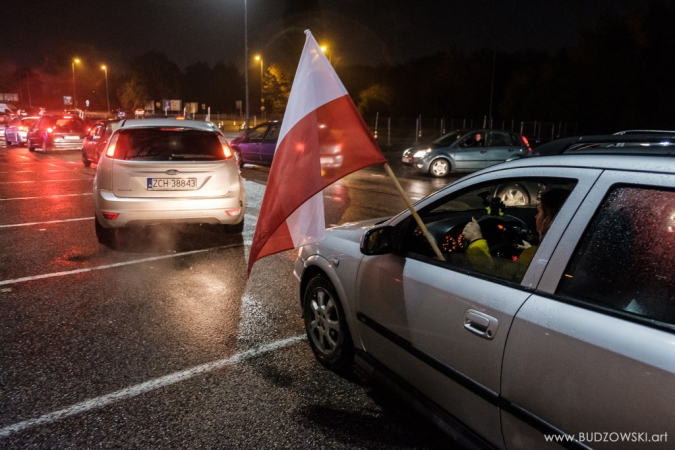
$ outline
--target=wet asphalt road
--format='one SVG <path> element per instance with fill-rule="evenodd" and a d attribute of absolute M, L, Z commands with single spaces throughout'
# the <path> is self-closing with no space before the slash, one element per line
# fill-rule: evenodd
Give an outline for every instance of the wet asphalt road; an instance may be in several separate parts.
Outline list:
<path fill-rule="evenodd" d="M 161 227 L 124 233 L 115 252 L 98 244 L 95 236 L 91 190 L 95 169 L 83 168 L 77 151 L 45 155 L 6 145 L 0 147 L 0 412 L 0 448 L 265 448 L 406 449 L 455 448 L 448 438 L 410 407 L 357 371 L 345 379 L 323 368 L 314 359 L 306 341 L 292 269 L 295 250 L 258 261 L 248 281 L 246 275 L 247 259 L 269 169 L 255 166 L 243 169 L 247 193 L 246 225 L 242 236 L 229 236 L 210 226 Z M 405 207 L 381 169 L 375 167 L 351 175 L 325 190 L 327 225 L 395 214 Z M 409 176 L 400 180 L 413 199 L 420 199 L 448 182 Z"/>

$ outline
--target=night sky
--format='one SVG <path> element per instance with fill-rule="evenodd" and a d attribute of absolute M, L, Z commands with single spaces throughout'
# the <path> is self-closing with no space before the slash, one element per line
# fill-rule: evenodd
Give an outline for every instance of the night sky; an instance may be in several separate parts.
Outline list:
<path fill-rule="evenodd" d="M 552 52 L 573 44 L 578 30 L 583 26 L 592 26 L 610 11 L 624 12 L 644 3 L 633 0 L 567 0 L 563 2 L 474 0 L 470 2 L 453 2 L 446 0 L 374 0 L 318 0 L 324 32 L 313 31 L 318 41 L 328 45 L 342 64 L 370 64 L 400 62 L 442 51 L 453 44 L 468 50 L 497 46 L 502 51 L 536 49 Z M 244 0 L 121 0 L 115 1 L 25 0 L 8 2 L 2 9 L 3 24 L 0 51 L 0 64 L 7 69 L 17 66 L 38 67 L 61 47 L 69 45 L 95 48 L 110 64 L 122 64 L 149 50 L 160 51 L 182 68 L 198 61 L 214 64 L 219 61 L 230 62 L 243 67 L 244 17 Z M 282 14 L 287 2 L 282 0 L 247 0 L 250 55 L 262 52 L 284 33 Z M 296 4 L 307 4 L 309 0 L 295 0 Z M 267 54 L 267 61 L 274 62 L 274 56 Z"/>

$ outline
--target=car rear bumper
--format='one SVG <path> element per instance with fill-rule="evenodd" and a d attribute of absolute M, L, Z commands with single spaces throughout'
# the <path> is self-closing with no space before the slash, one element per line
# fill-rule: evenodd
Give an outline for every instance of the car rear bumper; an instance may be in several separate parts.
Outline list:
<path fill-rule="evenodd" d="M 71 141 L 67 141 L 56 141 L 48 142 L 48 148 L 54 151 L 67 150 L 80 150 L 83 145 L 83 140 Z"/>
<path fill-rule="evenodd" d="M 245 200 L 242 190 L 231 191 L 226 197 L 204 198 L 126 198 L 116 197 L 112 192 L 97 190 L 94 197 L 96 214 L 101 225 L 106 228 L 118 228 L 159 224 L 164 223 L 196 223 L 219 224 L 237 224 L 243 220 L 245 209 Z M 120 214 L 112 221 L 103 217 L 102 212 L 107 212 Z M 237 215 L 231 211 L 239 208 L 240 210 Z"/>

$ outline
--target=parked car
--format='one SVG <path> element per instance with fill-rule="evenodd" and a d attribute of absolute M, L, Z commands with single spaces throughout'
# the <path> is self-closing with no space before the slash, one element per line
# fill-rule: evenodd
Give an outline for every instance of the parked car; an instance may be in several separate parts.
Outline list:
<path fill-rule="evenodd" d="M 6 127 L 16 116 L 16 109 L 13 105 L 2 103 L 0 103 L 0 136 L 4 137 L 5 135 L 4 131 Z"/>
<path fill-rule="evenodd" d="M 265 122 L 249 130 L 229 143 L 236 154 L 240 167 L 243 167 L 245 163 L 270 166 L 275 152 L 280 130 L 281 122 Z"/>
<path fill-rule="evenodd" d="M 415 208 L 445 259 L 438 259 L 408 210 L 393 217 L 347 224 L 327 230 L 324 242 L 302 246 L 294 268 L 309 345 L 320 363 L 336 371 L 350 371 L 353 361 L 380 380 L 387 382 L 468 448 L 535 449 L 558 448 L 633 448 L 646 437 L 658 448 L 675 434 L 675 410 L 672 406 L 675 378 L 675 261 L 672 242 L 675 231 L 675 141 L 663 142 L 646 153 L 640 143 L 619 148 L 607 144 L 543 158 L 525 158 L 484 169 L 460 179 L 417 203 Z M 505 206 L 497 193 L 504 186 L 518 184 L 537 189 L 525 203 Z M 475 218 L 484 238 L 469 243 L 463 230 Z M 546 216 L 543 199 L 560 192 L 557 210 Z M 487 249 L 477 257 L 469 247 Z"/>
<path fill-rule="evenodd" d="M 119 120 L 103 120 L 97 122 L 87 134 L 83 142 L 82 149 L 82 160 L 85 167 L 90 167 L 92 163 L 96 163 L 98 162 L 103 151 L 107 146 L 109 140 L 113 132 L 120 122 Z"/>
<path fill-rule="evenodd" d="M 222 224 L 227 233 L 241 233 L 244 225 L 245 201 L 244 185 L 232 151 L 221 131 L 213 123 L 197 121 L 181 121 L 174 119 L 121 120 L 113 133 L 105 150 L 98 162 L 93 191 L 96 235 L 100 243 L 112 247 L 116 246 L 116 231 L 121 228 L 168 223 L 195 223 Z"/>
<path fill-rule="evenodd" d="M 23 116 L 21 117 L 15 117 L 5 128 L 4 134 L 7 145 L 16 144 L 20 146 L 26 142 L 28 128 L 40 118 L 38 117 Z"/>
<path fill-rule="evenodd" d="M 84 121 L 78 117 L 67 115 L 43 115 L 40 119 L 32 124 L 28 129 L 26 142 L 29 151 L 35 151 L 36 148 L 40 148 L 45 154 L 55 150 L 81 150 L 84 140 L 88 130 Z"/>
<path fill-rule="evenodd" d="M 597 135 L 566 137 L 543 144 L 526 155 L 527 157 L 550 156 L 581 151 L 587 152 L 592 149 L 608 149 L 614 152 L 626 152 L 631 153 L 641 148 L 641 154 L 647 154 L 654 151 L 658 154 L 663 154 L 664 149 L 669 149 L 675 141 L 675 131 L 664 131 L 652 130 L 632 131 L 631 130 L 610 135 Z"/>
<path fill-rule="evenodd" d="M 531 150 L 527 140 L 524 136 L 514 133 L 501 130 L 473 129 L 475 130 L 456 130 L 446 134 L 437 139 L 430 144 L 419 144 L 407 149 L 403 152 L 402 161 L 405 165 L 417 171 L 436 177 L 444 177 L 454 172 L 471 172 L 527 154 Z"/>

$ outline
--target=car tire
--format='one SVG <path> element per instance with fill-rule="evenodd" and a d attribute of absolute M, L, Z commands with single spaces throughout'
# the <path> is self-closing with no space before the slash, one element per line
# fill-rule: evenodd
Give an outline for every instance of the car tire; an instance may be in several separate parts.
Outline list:
<path fill-rule="evenodd" d="M 348 327 L 345 314 L 333 284 L 323 275 L 317 275 L 309 281 L 303 297 L 303 313 L 306 332 L 310 346 L 317 360 L 326 367 L 335 372 L 342 373 L 352 369 L 354 358 L 354 345 Z"/>
<path fill-rule="evenodd" d="M 91 167 L 91 161 L 89 161 L 86 157 L 85 153 L 83 151 L 82 153 L 82 161 L 85 168 L 87 168 Z"/>
<path fill-rule="evenodd" d="M 429 168 L 429 174 L 434 177 L 441 178 L 447 176 L 452 170 L 451 163 L 447 159 L 443 158 L 439 158 L 431 162 Z"/>
<path fill-rule="evenodd" d="M 243 232 L 244 226 L 244 219 L 242 219 L 242 221 L 237 224 L 230 224 L 224 225 L 224 229 L 227 234 L 240 234 Z"/>
<path fill-rule="evenodd" d="M 33 146 L 30 139 L 27 139 L 26 143 L 27 147 L 30 152 L 34 152 L 35 150 L 35 146 Z"/>
<path fill-rule="evenodd" d="M 525 206 L 530 205 L 530 196 L 527 189 L 523 186 L 516 184 L 501 186 L 498 190 L 496 196 L 499 197 L 506 207 L 521 206 Z"/>
<path fill-rule="evenodd" d="M 50 153 L 51 151 L 49 148 L 48 144 L 46 139 L 43 139 L 42 148 L 43 153 L 46 154 Z"/>
<path fill-rule="evenodd" d="M 116 248 L 116 230 L 112 229 L 104 228 L 99 222 L 97 217 L 95 217 L 95 228 L 97 239 L 100 244 L 112 249 Z"/>

